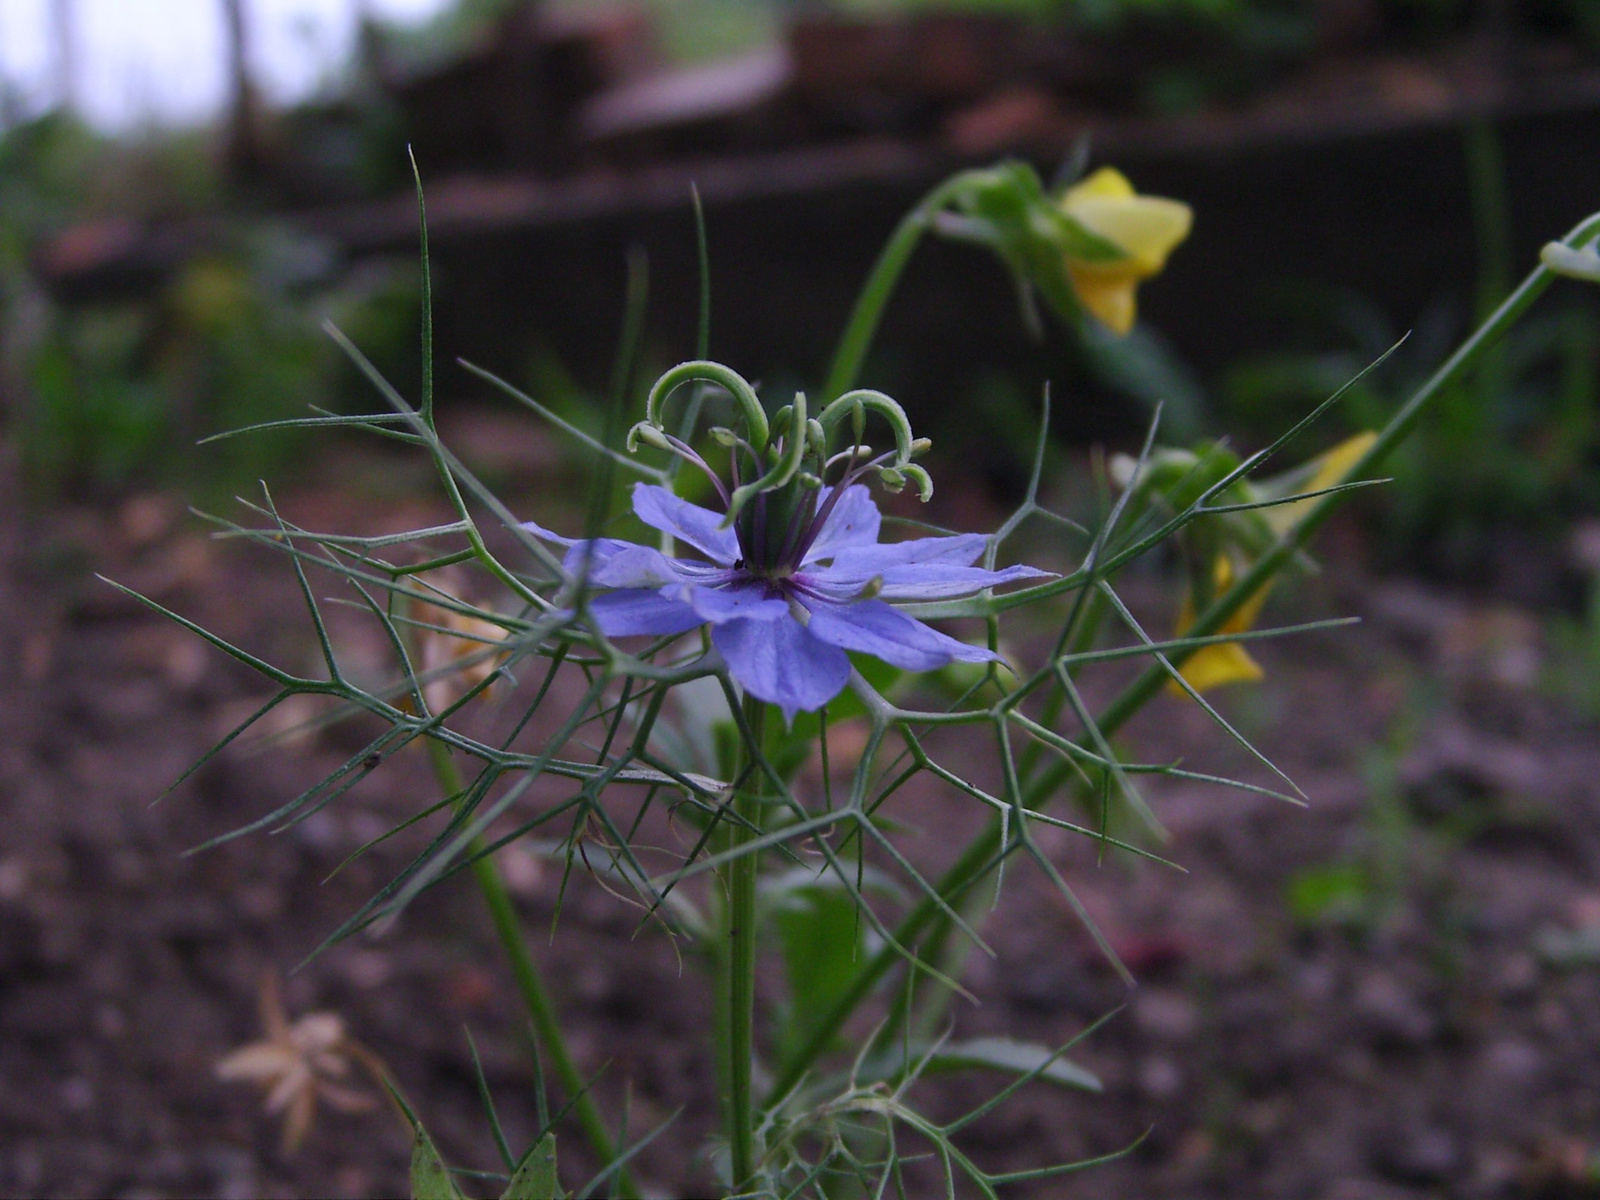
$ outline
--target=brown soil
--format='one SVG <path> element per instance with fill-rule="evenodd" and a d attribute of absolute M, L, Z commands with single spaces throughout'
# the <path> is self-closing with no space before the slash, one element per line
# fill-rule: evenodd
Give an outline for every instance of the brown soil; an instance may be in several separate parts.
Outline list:
<path fill-rule="evenodd" d="M 1117 1162 L 1079 1176 L 1015 1188 L 1031 1196 L 1396 1198 L 1592 1195 L 1600 1161 L 1600 757 L 1592 732 L 1538 687 L 1550 657 L 1531 617 L 1350 571 L 1299 600 L 1364 616 L 1366 626 L 1265 647 L 1266 684 L 1221 700 L 1229 715 L 1307 791 L 1309 809 L 1190 783 L 1148 788 L 1187 874 L 1116 859 L 1097 867 L 1094 846 L 1047 838 L 1048 848 L 1141 982 L 1131 993 L 1118 984 L 1058 896 L 1020 865 L 990 926 L 997 958 L 973 957 L 968 981 L 983 1003 L 957 1011 L 958 1034 L 1007 1033 L 1056 1044 L 1123 1005 L 1074 1055 L 1106 1082 L 1100 1097 L 1034 1087 L 968 1134 L 968 1151 L 994 1168 L 1020 1169 L 1137 1146 Z M 363 733 L 338 726 L 254 754 L 228 753 L 153 808 L 161 789 L 263 695 L 255 679 L 89 576 L 97 569 L 287 665 L 309 663 L 312 643 L 285 563 L 206 540 L 168 501 L 151 498 L 24 519 L 5 496 L 0 604 L 7 627 L 0 792 L 0 1193 L 23 1196 L 401 1196 L 408 1140 L 389 1112 L 323 1113 L 297 1156 L 285 1156 L 255 1094 L 213 1078 L 218 1058 L 260 1035 L 255 1012 L 263 973 L 286 973 L 404 860 L 386 847 L 323 883 L 353 847 L 431 798 L 421 757 L 394 761 L 345 799 L 282 835 L 257 834 L 187 858 L 183 850 L 271 810 L 358 749 Z M 427 894 L 384 939 L 354 938 L 286 978 L 290 1014 L 331 1009 L 386 1063 L 453 1163 L 493 1166 L 464 1029 L 470 1029 L 514 1144 L 534 1128 L 532 1073 L 521 1022 L 475 894 L 454 884 Z M 634 1130 L 683 1114 L 639 1159 L 639 1175 L 666 1196 L 704 1195 L 708 1173 L 693 1152 L 713 1126 L 704 986 L 659 933 L 636 934 L 637 914 L 579 873 L 553 940 L 534 945 L 610 1112 L 630 1088 Z M 1147 756 L 1184 755 L 1197 770 L 1248 770 L 1192 704 L 1164 697 L 1128 737 Z M 1374 880 L 1350 911 L 1295 912 L 1286 895 L 1341 864 Z M 516 853 L 505 869 L 533 930 L 549 927 L 560 874 Z M 347 528 L 364 510 L 342 493 L 309 491 L 290 500 L 309 525 Z M 962 805 L 926 790 L 905 800 L 913 853 Z M 979 1098 L 992 1080 L 942 1080 L 928 1091 L 935 1112 Z M 575 1130 L 561 1130 L 572 1185 L 586 1164 Z"/>

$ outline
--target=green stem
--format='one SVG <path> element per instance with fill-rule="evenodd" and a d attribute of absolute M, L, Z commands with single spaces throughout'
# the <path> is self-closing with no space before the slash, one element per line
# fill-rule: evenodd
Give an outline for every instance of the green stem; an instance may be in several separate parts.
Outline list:
<path fill-rule="evenodd" d="M 1364 456 L 1352 466 L 1346 478 L 1356 481 L 1370 476 L 1388 455 L 1408 436 L 1428 406 L 1459 381 L 1483 353 L 1508 331 L 1557 276 L 1542 264 L 1535 268 L 1509 297 L 1392 417 Z M 1262 588 L 1309 540 L 1351 493 L 1338 491 L 1319 498 L 1306 516 L 1197 618 L 1185 635 L 1200 638 L 1218 632 L 1231 616 Z M 1112 702 L 1100 724 L 1107 734 L 1125 723 L 1159 690 L 1166 678 L 1166 670 L 1156 663 Z M 1579 224 L 1565 241 L 1578 249 L 1600 237 L 1600 213 Z M 1168 655 L 1174 666 L 1180 665 L 1192 651 Z"/>
<path fill-rule="evenodd" d="M 725 1052 L 725 1113 L 731 1160 L 731 1180 L 735 1192 L 742 1191 L 755 1173 L 754 1101 L 752 1085 L 754 1001 L 756 957 L 756 902 L 759 856 L 753 852 L 735 858 L 728 864 L 728 896 L 725 952 L 719 956 L 719 992 L 726 1001 Z M 752 768 L 762 742 L 767 705 L 747 694 L 743 702 L 743 714 L 751 742 L 742 744 L 734 778 L 739 787 L 732 802 L 735 819 L 727 823 L 725 850 L 736 851 L 761 834 L 762 809 Z"/>
<path fill-rule="evenodd" d="M 482 854 L 482 839 L 474 840 L 468 852 L 473 855 L 472 872 L 489 911 L 493 926 L 505 953 L 536 1037 L 563 1091 L 572 1104 L 572 1112 L 595 1154 L 604 1165 L 614 1162 L 618 1157 L 612 1137 L 567 1047 L 553 1005 L 527 947 L 516 909 L 492 856 Z M 435 776 L 448 795 L 458 795 L 463 789 L 462 779 L 445 743 L 429 738 L 428 749 Z M 630 1199 L 640 1194 L 625 1166 L 617 1172 L 617 1191 Z"/>
<path fill-rule="evenodd" d="M 859 295 L 836 351 L 822 395 L 824 405 L 851 389 L 855 384 L 863 361 L 871 345 L 884 310 L 907 263 L 936 214 L 967 184 L 973 172 L 961 172 L 946 180 L 930 192 L 901 219 L 881 253 Z"/>
<path fill-rule="evenodd" d="M 1541 264 L 1449 360 L 1396 412 L 1367 453 L 1351 469 L 1348 478 L 1359 479 L 1370 473 L 1410 432 L 1426 408 L 1515 323 L 1553 280 L 1555 274 Z M 1338 491 L 1319 498 L 1303 520 L 1197 617 L 1187 634 L 1198 638 L 1214 633 L 1288 561 L 1351 493 Z M 898 959 L 898 951 L 887 945 L 862 967 L 847 990 L 816 1021 L 808 1041 L 779 1066 L 767 1102 L 790 1091 L 832 1043 L 840 1028 Z M 1001 849 L 1001 823 L 995 818 L 939 881 L 938 892 L 947 902 L 963 892 Z M 1096 723 L 1106 738 L 1124 726 L 1164 685 L 1167 670 L 1156 663 L 1114 698 Z M 911 947 L 930 927 L 946 920 L 933 899 L 925 898 L 913 907 L 894 934 L 896 944 Z M 1024 789 L 1023 802 L 1028 809 L 1039 809 L 1072 773 L 1071 766 L 1057 759 Z M 1600 213 L 1578 225 L 1564 242 L 1579 249 L 1600 237 Z M 1179 667 L 1189 654 L 1172 651 L 1167 659 Z"/>

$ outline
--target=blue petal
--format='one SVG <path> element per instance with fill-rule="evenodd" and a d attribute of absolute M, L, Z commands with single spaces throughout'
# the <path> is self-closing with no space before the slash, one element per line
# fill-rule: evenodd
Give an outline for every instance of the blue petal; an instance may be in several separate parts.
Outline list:
<path fill-rule="evenodd" d="M 879 596 L 886 601 L 903 603 L 965 596 L 984 589 L 1022 580 L 1054 577 L 1052 573 L 1021 564 L 993 571 L 977 567 L 944 566 L 937 564 L 918 564 L 886 569 L 882 574 L 883 586 Z"/>
<path fill-rule="evenodd" d="M 588 580 L 594 585 L 615 588 L 658 588 L 685 581 L 677 563 L 654 548 L 633 543 L 623 542 L 604 546 L 596 544 L 592 552 L 586 553 L 586 547 L 576 546 L 568 553 L 562 565 L 574 579 L 583 578 L 586 571 Z"/>
<path fill-rule="evenodd" d="M 915 564 L 942 564 L 968 566 L 977 560 L 986 548 L 988 539 L 980 534 L 957 535 L 914 539 L 906 541 L 851 548 L 835 556 L 834 565 L 835 569 L 873 575 L 893 566 Z"/>
<path fill-rule="evenodd" d="M 936 600 L 970 595 L 984 589 L 1024 579 L 1050 577 L 1049 573 L 1022 564 L 994 571 L 983 568 L 940 563 L 920 563 L 886 566 L 874 572 L 853 568 L 846 571 L 837 566 L 808 567 L 805 573 L 793 578 L 798 591 L 824 600 L 839 603 L 853 600 L 875 579 L 879 581 L 878 599 L 901 603 Z"/>
<path fill-rule="evenodd" d="M 813 636 L 831 645 L 872 655 L 894 666 L 911 671 L 926 671 L 943 667 L 953 660 L 973 662 L 995 660 L 999 657 L 985 648 L 968 645 L 938 631 L 878 600 L 870 600 L 852 604 L 811 603 L 807 605 L 812 615 L 808 630 Z"/>
<path fill-rule="evenodd" d="M 686 601 L 702 619 L 716 625 L 736 619 L 766 622 L 789 619 L 791 615 L 788 603 L 780 597 L 770 596 L 766 585 L 756 581 L 748 581 L 731 587 L 711 587 L 692 585 L 678 590 L 677 597 Z"/>
<path fill-rule="evenodd" d="M 803 557 L 803 562 L 808 563 L 853 547 L 869 547 L 875 544 L 880 532 L 881 516 L 866 487 L 855 483 L 845 489 L 816 539 Z M 829 501 L 833 488 L 822 488 L 818 496 L 819 511 Z"/>
<path fill-rule="evenodd" d="M 705 623 L 689 605 L 650 589 L 623 589 L 591 596 L 588 601 L 588 610 L 600 631 L 608 637 L 643 635 L 658 636 L 683 632 Z"/>
<path fill-rule="evenodd" d="M 587 574 L 592 579 L 618 556 L 639 548 L 637 543 L 612 538 L 572 539 L 562 564 L 564 571 L 575 579 Z"/>
<path fill-rule="evenodd" d="M 562 566 L 564 571 L 575 579 L 586 577 L 596 585 L 614 587 L 659 587 L 684 578 L 702 578 L 708 567 L 704 563 L 667 559 L 656 550 L 634 542 L 613 538 L 575 539 L 563 537 L 528 521 L 521 523 L 523 527 L 542 539 L 567 547 Z"/>
<path fill-rule="evenodd" d="M 843 690 L 851 670 L 845 651 L 820 641 L 792 618 L 772 622 L 738 619 L 713 627 L 712 640 L 728 664 L 731 675 L 751 696 L 780 706 L 789 721 L 797 710 L 815 711 Z"/>
<path fill-rule="evenodd" d="M 720 529 L 722 515 L 687 502 L 666 488 L 641 482 L 634 485 L 633 506 L 635 514 L 646 524 L 685 542 L 722 565 L 732 565 L 739 556 L 737 536 L 732 528 Z"/>
<path fill-rule="evenodd" d="M 530 520 L 521 523 L 521 527 L 542 540 L 547 541 L 566 547 L 574 546 L 578 540 L 565 537 L 545 529 L 534 522 Z"/>

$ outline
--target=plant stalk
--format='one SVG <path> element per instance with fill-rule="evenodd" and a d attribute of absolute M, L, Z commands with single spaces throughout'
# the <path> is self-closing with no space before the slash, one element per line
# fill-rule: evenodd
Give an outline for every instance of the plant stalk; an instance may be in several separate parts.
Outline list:
<path fill-rule="evenodd" d="M 730 1148 L 731 1180 L 734 1192 L 743 1191 L 756 1171 L 752 1078 L 754 1057 L 754 1000 L 756 957 L 756 907 L 759 855 L 753 852 L 732 859 L 727 870 L 728 893 L 725 953 L 719 956 L 719 992 L 726 998 L 725 1063 L 726 1122 Z M 746 693 L 743 702 L 743 717 L 751 739 L 749 744 L 742 743 L 734 779 L 738 788 L 732 801 L 735 819 L 727 823 L 725 849 L 733 852 L 761 835 L 762 810 L 754 764 L 763 738 L 767 705 Z"/>
<path fill-rule="evenodd" d="M 569 1053 L 553 1004 L 543 984 L 524 937 L 516 909 L 492 856 L 485 855 L 481 838 L 473 842 L 468 852 L 473 856 L 472 872 L 486 905 L 533 1029 L 555 1076 L 572 1106 L 571 1110 L 592 1149 L 603 1165 L 615 1162 L 618 1156 L 612 1137 L 593 1100 L 586 1081 Z M 448 795 L 459 795 L 464 785 L 447 745 L 431 737 L 427 743 L 434 774 Z M 631 1200 L 640 1194 L 625 1165 L 616 1172 L 617 1193 Z"/>
<path fill-rule="evenodd" d="M 931 191 L 901 219 L 884 247 L 858 297 L 836 351 L 823 391 L 823 405 L 849 390 L 855 385 L 861 366 L 874 338 L 884 310 L 908 261 L 936 215 L 969 181 L 974 172 L 961 172 L 949 178 Z"/>
<path fill-rule="evenodd" d="M 1428 406 L 1458 380 L 1465 371 L 1516 322 L 1553 280 L 1556 274 L 1541 264 L 1393 416 L 1366 454 L 1351 469 L 1348 478 L 1359 479 L 1373 471 L 1410 432 Z M 1196 638 L 1213 634 L 1290 560 L 1351 493 L 1333 492 L 1318 499 L 1307 516 L 1196 618 L 1188 633 Z M 790 1091 L 832 1043 L 842 1025 L 899 958 L 893 946 L 886 946 L 863 966 L 849 986 L 817 1020 L 806 1043 L 777 1068 L 767 1102 Z M 1001 823 L 995 818 L 939 881 L 938 892 L 948 903 L 960 895 L 1001 849 Z M 1107 738 L 1129 721 L 1162 688 L 1168 673 L 1160 664 L 1153 664 L 1110 703 L 1096 723 Z M 895 933 L 896 944 L 911 947 L 933 926 L 936 939 L 939 925 L 947 921 L 934 900 L 925 898 L 912 908 Z M 1056 759 L 1024 789 L 1023 804 L 1030 810 L 1041 807 L 1069 776 L 1073 768 Z M 1600 213 L 1579 224 L 1563 241 L 1579 249 L 1600 238 Z M 1177 668 L 1192 652 L 1173 651 L 1166 657 Z"/>

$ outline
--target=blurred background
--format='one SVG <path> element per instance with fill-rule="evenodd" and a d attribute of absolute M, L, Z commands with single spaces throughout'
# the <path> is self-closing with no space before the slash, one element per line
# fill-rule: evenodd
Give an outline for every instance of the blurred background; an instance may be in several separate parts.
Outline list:
<path fill-rule="evenodd" d="M 282 433 L 195 446 L 203 436 L 253 422 L 382 404 L 319 326 L 330 318 L 409 396 L 419 384 L 417 225 L 407 146 L 428 190 L 442 430 L 472 467 L 548 526 L 578 511 L 587 485 L 583 458 L 454 364 L 463 357 L 501 374 L 580 427 L 599 429 L 633 254 L 650 275 L 640 378 L 693 354 L 699 288 L 691 186 L 703 200 L 711 253 L 711 354 L 774 390 L 816 386 L 858 287 L 897 218 L 952 169 L 1021 155 L 1045 173 L 1113 162 L 1141 189 L 1194 205 L 1195 233 L 1141 295 L 1141 325 L 1123 341 L 1054 324 L 1031 336 L 1002 267 L 969 247 L 926 243 L 889 312 L 864 380 L 898 397 L 935 442 L 936 521 L 988 529 L 1022 492 L 1043 383 L 1055 388 L 1051 492 L 1089 511 L 1096 452 L 1135 447 L 1159 401 L 1169 442 L 1221 434 L 1253 449 L 1410 335 L 1328 418 L 1321 443 L 1379 424 L 1534 263 L 1539 247 L 1600 207 L 1600 0 L 185 0 L 0 0 L 0 650 L 0 1191 L 21 1195 L 379 1195 L 401 1188 L 408 1143 L 385 1113 L 325 1113 L 298 1154 L 284 1154 L 254 1098 L 213 1080 L 214 1061 L 255 1035 L 263 976 L 292 968 L 402 860 L 375 856 L 322 884 L 344 856 L 424 795 L 401 780 L 295 827 L 188 858 L 180 852 L 281 803 L 352 751 L 337 726 L 218 759 L 154 808 L 149 801 L 262 698 L 252 680 L 93 579 L 102 572 L 286 664 L 313 652 L 285 566 L 210 540 L 185 504 L 220 512 L 266 477 L 285 511 L 310 528 L 374 533 L 438 519 L 426 464 L 356 440 Z M 1600 293 L 1560 283 L 1391 464 L 1395 478 L 1323 536 L 1323 574 L 1274 600 L 1277 617 L 1359 614 L 1364 627 L 1264 648 L 1268 680 L 1222 706 L 1313 797 L 1310 811 L 1176 786 L 1156 796 L 1188 875 L 1083 859 L 1073 880 L 1142 984 L 1126 994 L 1048 889 L 1021 881 L 962 1028 L 1061 1040 L 1120 1003 L 1129 1007 L 1083 1050 L 1105 1095 L 1034 1094 L 980 1130 L 979 1151 L 1020 1168 L 1145 1142 L 1103 1171 L 1024 1195 L 1359 1197 L 1600 1195 L 1600 460 Z M 291 1013 L 331 1007 L 391 1066 L 453 1160 L 490 1160 L 462 1025 L 471 1027 L 509 1123 L 533 1121 L 525 1041 L 470 895 L 426 900 L 394 935 L 321 956 L 283 985 Z M 688 1194 L 707 1177 L 690 1152 L 714 1117 L 698 1036 L 705 997 L 597 886 L 579 887 L 546 954 L 603 1097 L 632 1089 L 640 1126 L 687 1104 L 680 1129 L 640 1160 L 664 1194 Z M 1204 720 L 1172 699 L 1129 737 L 1228 768 Z M 548 923 L 559 879 L 507 851 L 518 903 Z"/>

